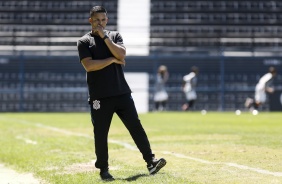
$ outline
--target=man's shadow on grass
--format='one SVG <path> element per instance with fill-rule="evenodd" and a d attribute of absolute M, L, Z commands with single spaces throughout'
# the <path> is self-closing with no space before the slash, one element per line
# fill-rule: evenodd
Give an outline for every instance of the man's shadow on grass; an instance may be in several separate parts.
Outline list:
<path fill-rule="evenodd" d="M 112 180 L 108 180 L 108 182 L 110 182 L 118 180 L 126 181 L 130 182 L 135 181 L 140 178 L 143 177 L 150 177 L 154 175 L 142 174 L 136 174 L 138 175 L 131 176 L 127 178 L 116 178 Z"/>
<path fill-rule="evenodd" d="M 151 175 L 145 174 L 136 174 L 138 175 L 131 176 L 127 178 L 118 178 L 107 180 L 103 180 L 106 182 L 112 182 L 117 180 L 128 181 L 128 182 L 135 181 L 139 178 L 142 177 L 148 177 Z"/>
<path fill-rule="evenodd" d="M 127 182 L 136 181 L 138 178 L 143 177 L 148 177 L 151 175 L 145 174 L 136 174 L 138 175 L 131 176 L 127 178 L 117 178 L 110 180 L 105 180 L 108 182 L 117 181 L 115 180 L 129 181 Z"/>
<path fill-rule="evenodd" d="M 143 174 L 136 174 L 138 175 L 131 176 L 127 178 L 126 178 L 122 180 L 129 181 L 127 182 L 135 181 L 140 178 L 143 177 L 151 177 L 155 175 Z M 158 175 L 160 174 L 162 173 L 158 173 Z"/>
<path fill-rule="evenodd" d="M 136 174 L 138 175 L 131 176 L 127 178 L 123 179 L 124 180 L 128 181 L 128 182 L 132 181 L 136 181 L 138 178 L 143 177 L 148 177 L 151 175 L 145 174 Z"/>

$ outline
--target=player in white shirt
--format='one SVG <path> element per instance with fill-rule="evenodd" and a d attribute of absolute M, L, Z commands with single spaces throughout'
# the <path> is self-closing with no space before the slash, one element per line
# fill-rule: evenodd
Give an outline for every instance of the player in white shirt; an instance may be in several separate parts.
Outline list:
<path fill-rule="evenodd" d="M 193 107 L 194 104 L 197 99 L 196 87 L 197 83 L 197 76 L 199 72 L 199 69 L 195 66 L 194 65 L 191 69 L 191 72 L 183 77 L 183 84 L 182 89 L 185 95 L 186 99 L 186 103 L 183 104 L 182 109 L 183 110 L 185 111 Z"/>
<path fill-rule="evenodd" d="M 168 99 L 168 94 L 166 88 L 166 82 L 168 81 L 169 75 L 168 71 L 166 66 L 162 65 L 160 67 L 159 65 L 157 76 L 156 76 L 154 96 L 155 110 L 158 111 L 162 111 L 166 110 L 166 106 Z"/>
<path fill-rule="evenodd" d="M 267 98 L 267 93 L 272 93 L 274 92 L 274 88 L 272 85 L 273 80 L 277 73 L 276 69 L 274 67 L 270 67 L 268 73 L 267 73 L 261 77 L 255 88 L 255 94 L 254 99 L 248 98 L 247 99 L 245 103 L 245 106 L 251 110 L 257 110 L 258 108 L 259 107 L 266 102 Z"/>

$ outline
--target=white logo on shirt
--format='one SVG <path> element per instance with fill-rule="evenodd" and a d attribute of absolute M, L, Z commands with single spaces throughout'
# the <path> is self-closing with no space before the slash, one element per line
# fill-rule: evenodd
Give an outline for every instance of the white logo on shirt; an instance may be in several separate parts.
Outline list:
<path fill-rule="evenodd" d="M 96 100 L 94 101 L 93 102 L 93 109 L 98 110 L 96 109 L 100 109 L 100 101 Z"/>

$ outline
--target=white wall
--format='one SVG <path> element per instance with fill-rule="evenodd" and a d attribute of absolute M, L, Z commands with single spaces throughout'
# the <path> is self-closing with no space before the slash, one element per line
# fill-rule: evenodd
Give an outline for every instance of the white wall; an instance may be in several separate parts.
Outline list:
<path fill-rule="evenodd" d="M 148 55 L 149 53 L 150 30 L 150 0 L 118 0 L 118 18 L 117 22 L 118 30 L 121 34 L 123 38 L 125 47 L 127 48 L 127 55 Z"/>
<path fill-rule="evenodd" d="M 136 108 L 138 113 L 147 113 L 149 109 L 148 100 L 149 102 L 149 77 L 148 73 L 137 73 L 125 72 L 125 77 L 133 93 L 132 92 L 132 96 L 134 100 Z"/>

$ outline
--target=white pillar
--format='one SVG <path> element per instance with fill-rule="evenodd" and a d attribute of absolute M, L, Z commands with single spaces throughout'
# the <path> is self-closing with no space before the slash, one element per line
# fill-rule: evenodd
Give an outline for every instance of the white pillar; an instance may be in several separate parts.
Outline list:
<path fill-rule="evenodd" d="M 132 96 L 138 113 L 147 113 L 149 110 L 148 100 L 149 98 L 149 77 L 148 73 L 142 72 L 139 73 L 135 72 L 125 72 L 125 77 L 132 91 Z"/>
<path fill-rule="evenodd" d="M 118 30 L 121 34 L 123 38 L 125 45 L 127 49 L 127 55 L 149 55 L 149 49 L 150 27 L 150 0 L 119 0 L 118 3 L 117 24 Z"/>

